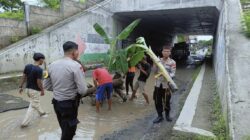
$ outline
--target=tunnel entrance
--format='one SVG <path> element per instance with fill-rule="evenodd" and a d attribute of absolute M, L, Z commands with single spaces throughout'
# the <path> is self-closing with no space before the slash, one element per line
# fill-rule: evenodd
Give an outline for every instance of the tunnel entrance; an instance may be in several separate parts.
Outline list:
<path fill-rule="evenodd" d="M 125 47 L 132 43 L 134 43 L 136 38 L 142 36 L 145 38 L 146 42 L 152 49 L 157 55 L 161 56 L 161 49 L 164 44 L 170 43 L 174 46 L 174 40 L 176 36 L 181 34 L 186 36 L 193 35 L 209 35 L 214 36 L 216 32 L 217 25 L 219 16 L 219 12 L 216 7 L 201 7 L 199 8 L 189 8 L 175 9 L 155 11 L 137 11 L 129 12 L 115 13 L 114 18 L 120 25 L 122 29 L 134 20 L 140 18 L 141 22 L 136 28 L 128 39 L 122 42 L 122 47 Z M 122 31 L 118 29 L 120 31 Z"/>

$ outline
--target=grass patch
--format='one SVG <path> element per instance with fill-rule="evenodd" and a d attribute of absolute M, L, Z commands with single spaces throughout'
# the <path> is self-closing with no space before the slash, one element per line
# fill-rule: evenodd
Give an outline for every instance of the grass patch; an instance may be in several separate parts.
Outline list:
<path fill-rule="evenodd" d="M 243 31 L 246 37 L 250 38 L 250 11 L 244 11 L 243 14 L 242 27 L 243 25 Z"/>
<path fill-rule="evenodd" d="M 6 11 L 2 13 L 0 13 L 0 18 L 14 19 L 22 21 L 23 19 L 24 21 L 24 13 L 21 9 L 20 11 L 16 11 L 10 12 L 11 11 Z"/>
<path fill-rule="evenodd" d="M 240 0 L 241 4 L 245 4 L 250 3 L 250 0 Z"/>
<path fill-rule="evenodd" d="M 32 35 L 40 33 L 42 30 L 42 28 L 40 27 L 32 27 L 31 29 L 31 33 Z"/>
<path fill-rule="evenodd" d="M 240 0 L 241 4 L 243 8 L 242 22 L 241 20 L 243 32 L 244 33 L 246 37 L 250 38 L 250 9 L 248 8 L 243 9 L 245 8 L 243 7 L 249 3 L 250 5 L 250 0 Z"/>
<path fill-rule="evenodd" d="M 245 137 L 244 135 L 243 140 L 250 140 L 250 135 L 246 136 Z"/>
<path fill-rule="evenodd" d="M 60 0 L 43 0 L 43 1 L 46 5 L 46 7 L 48 7 L 54 10 L 58 10 L 60 7 Z"/>
<path fill-rule="evenodd" d="M 22 39 L 24 38 L 20 36 L 12 36 L 10 39 L 10 43 L 12 44 L 17 42 Z"/>
<path fill-rule="evenodd" d="M 216 139 L 220 140 L 224 140 L 228 139 L 228 135 L 227 131 L 226 122 L 222 113 L 222 109 L 219 96 L 218 92 L 215 92 L 215 97 L 214 97 L 212 117 L 213 123 L 213 132 L 216 136 Z"/>

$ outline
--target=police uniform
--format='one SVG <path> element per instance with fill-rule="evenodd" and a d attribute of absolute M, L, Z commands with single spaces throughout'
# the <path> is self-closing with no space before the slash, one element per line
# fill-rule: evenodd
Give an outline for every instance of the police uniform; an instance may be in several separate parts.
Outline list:
<path fill-rule="evenodd" d="M 166 120 L 171 121 L 170 116 L 169 118 L 170 108 L 171 91 L 169 87 L 168 83 L 164 77 L 162 76 L 160 76 L 160 77 L 156 79 L 155 85 L 155 89 L 153 94 L 153 98 L 155 102 L 155 107 L 157 111 L 158 115 L 158 120 L 154 121 L 156 124 L 156 122 L 160 122 L 163 118 L 162 113 L 164 108 L 165 111 L 166 119 Z M 176 69 L 176 63 L 173 59 L 169 58 L 165 61 L 161 58 L 160 61 L 163 65 L 165 69 L 166 69 L 172 79 L 175 75 Z M 155 71 L 157 73 L 160 71 L 158 70 L 160 69 L 156 68 Z"/>
<path fill-rule="evenodd" d="M 78 95 L 83 95 L 87 90 L 87 88 L 83 70 L 82 66 L 80 64 L 68 57 L 56 61 L 51 64 L 48 69 L 49 77 L 48 79 L 44 80 L 44 87 L 49 90 L 53 90 L 53 98 L 52 103 L 54 107 L 55 112 L 57 116 L 58 121 L 62 131 L 62 135 L 61 139 L 64 140 L 68 140 L 72 139 L 75 134 L 76 129 L 79 122 L 77 118 L 78 112 L 78 108 L 79 104 Z"/>

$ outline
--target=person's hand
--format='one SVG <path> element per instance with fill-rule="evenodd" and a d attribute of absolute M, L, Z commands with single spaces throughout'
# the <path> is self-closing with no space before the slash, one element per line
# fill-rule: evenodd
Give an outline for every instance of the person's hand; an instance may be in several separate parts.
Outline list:
<path fill-rule="evenodd" d="M 23 90 L 23 88 L 19 88 L 19 94 L 22 94 Z"/>
<path fill-rule="evenodd" d="M 41 90 L 41 92 L 40 96 L 44 96 L 45 95 L 43 90 L 42 92 Z"/>

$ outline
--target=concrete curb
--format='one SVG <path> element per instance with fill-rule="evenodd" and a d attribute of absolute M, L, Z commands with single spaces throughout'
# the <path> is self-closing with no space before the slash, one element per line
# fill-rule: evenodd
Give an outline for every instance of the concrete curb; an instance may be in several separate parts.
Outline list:
<path fill-rule="evenodd" d="M 203 64 L 199 73 L 199 74 L 196 79 L 185 102 L 185 103 L 179 117 L 176 122 L 173 129 L 175 130 L 187 132 L 194 133 L 202 135 L 211 137 L 215 137 L 215 135 L 211 132 L 198 128 L 192 127 L 192 122 L 195 115 L 195 113 L 197 106 L 198 101 L 202 85 L 202 83 L 205 71 L 205 64 Z"/>

